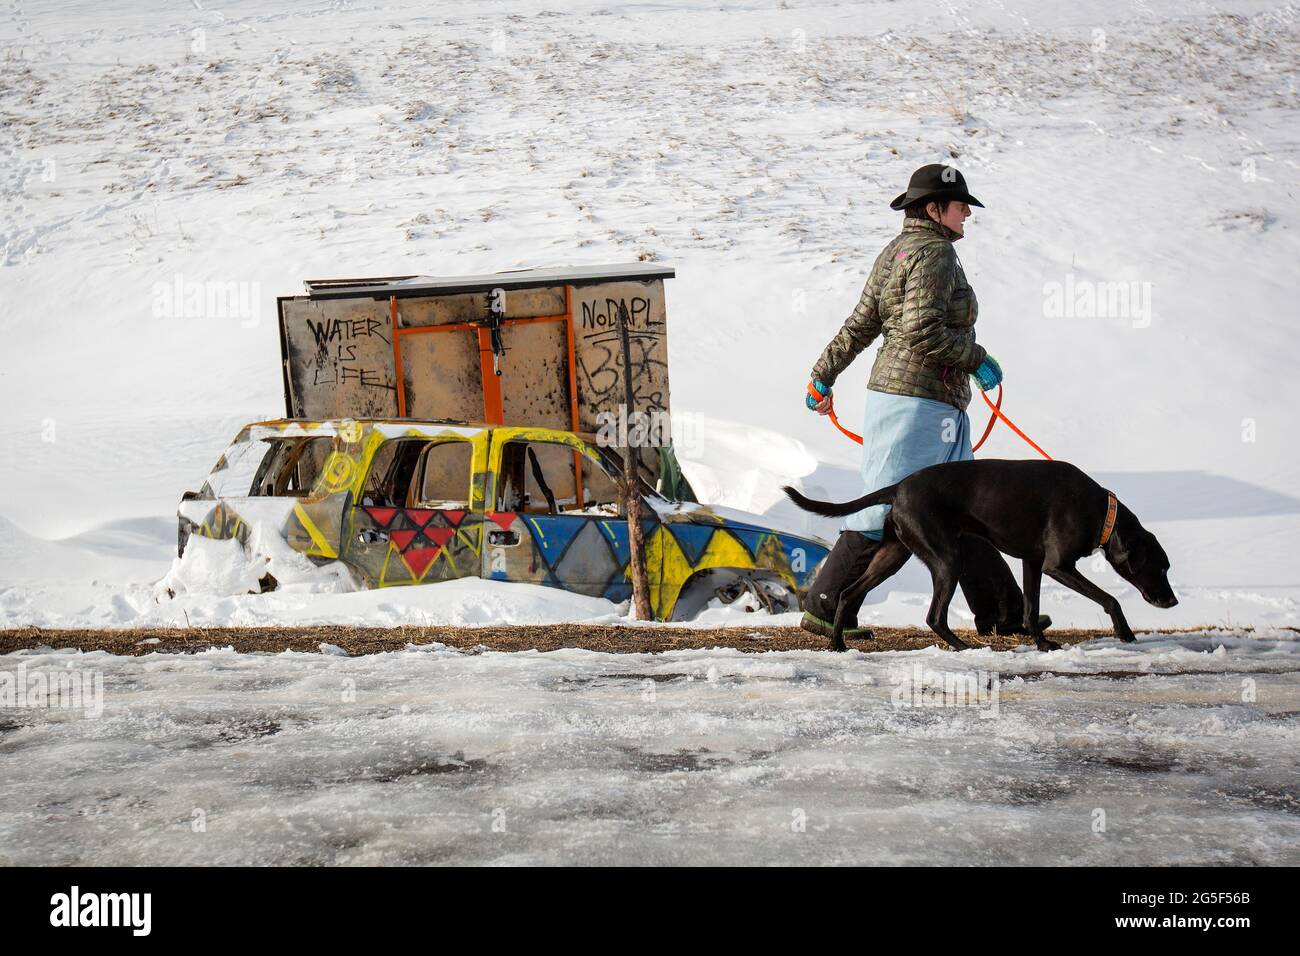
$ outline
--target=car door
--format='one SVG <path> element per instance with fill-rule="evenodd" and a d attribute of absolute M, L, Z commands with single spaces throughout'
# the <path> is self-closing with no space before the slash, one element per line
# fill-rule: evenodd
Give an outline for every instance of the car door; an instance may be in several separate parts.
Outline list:
<path fill-rule="evenodd" d="M 373 587 L 431 583 L 480 574 L 481 538 L 483 516 L 482 481 L 478 482 L 479 493 L 475 495 L 475 475 L 485 469 L 486 439 L 459 434 L 435 436 L 410 435 L 386 440 L 374 453 L 354 511 L 349 547 L 349 562 L 366 576 Z"/>
<path fill-rule="evenodd" d="M 574 434 L 543 429 L 497 427 L 492 434 L 489 471 L 493 478 L 484 525 L 487 537 L 483 557 L 483 576 L 489 579 L 540 584 L 617 601 L 627 600 L 632 590 L 627 574 L 628 532 L 615 479 L 595 451 Z M 645 518 L 647 540 L 656 521 L 652 513 Z"/>

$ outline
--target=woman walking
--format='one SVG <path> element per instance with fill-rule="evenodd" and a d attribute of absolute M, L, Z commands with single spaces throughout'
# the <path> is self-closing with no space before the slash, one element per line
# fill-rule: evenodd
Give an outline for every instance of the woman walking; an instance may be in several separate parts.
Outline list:
<path fill-rule="evenodd" d="M 811 385 L 824 398 L 808 405 L 823 416 L 830 411 L 832 386 L 844 369 L 879 336 L 883 336 L 869 379 L 864 422 L 862 475 L 867 493 L 891 485 L 926 466 L 973 458 L 967 408 L 971 398 L 968 375 L 985 391 L 1003 379 L 999 365 L 976 340 L 977 301 L 954 250 L 972 206 L 984 206 L 968 192 L 964 176 L 953 167 L 934 163 L 915 170 L 906 189 L 890 206 L 904 212 L 903 230 L 877 257 L 857 306 L 813 367 Z M 879 546 L 888 505 L 880 505 L 846 517 L 837 542 L 809 590 L 801 626 L 812 633 L 829 635 L 840 591 L 863 573 Z M 1019 633 L 1022 629 L 1022 592 L 1001 555 L 985 539 L 961 536 L 961 587 L 980 633 Z M 851 611 L 845 637 L 870 637 L 870 630 L 856 626 L 859 603 Z"/>

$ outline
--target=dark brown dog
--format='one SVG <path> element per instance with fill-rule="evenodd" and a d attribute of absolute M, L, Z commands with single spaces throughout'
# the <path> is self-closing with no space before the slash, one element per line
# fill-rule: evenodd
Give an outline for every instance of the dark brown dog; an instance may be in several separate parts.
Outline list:
<path fill-rule="evenodd" d="M 810 500 L 789 486 L 783 489 L 799 508 L 824 516 L 844 516 L 878 504 L 892 505 L 885 522 L 881 545 L 864 574 L 840 593 L 831 640 L 833 650 L 846 650 L 842 635 L 846 611 L 856 597 L 872 589 L 900 569 L 912 553 L 924 562 L 932 575 L 933 595 L 926 623 L 955 650 L 968 647 L 949 628 L 946 615 L 958 581 L 958 535 L 970 534 L 985 538 L 999 550 L 1023 561 L 1024 627 L 1042 651 L 1060 647 L 1044 638 L 1038 625 L 1040 581 L 1043 573 L 1101 605 L 1112 619 L 1115 636 L 1126 643 L 1135 640 L 1116 599 L 1078 573 L 1074 563 L 1100 547 L 1119 575 L 1138 589 L 1147 602 L 1164 609 L 1178 604 L 1167 577 L 1170 562 L 1158 541 L 1121 502 L 1076 467 L 1065 462 L 982 459 L 941 464 L 922 469 L 896 484 L 843 504 Z"/>

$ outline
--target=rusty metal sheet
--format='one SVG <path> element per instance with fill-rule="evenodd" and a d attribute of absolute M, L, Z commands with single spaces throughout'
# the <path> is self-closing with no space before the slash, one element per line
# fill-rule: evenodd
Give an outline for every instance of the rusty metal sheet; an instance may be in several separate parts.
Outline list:
<path fill-rule="evenodd" d="M 389 303 L 383 299 L 359 298 L 320 299 L 280 298 L 286 389 L 290 416 L 315 419 L 347 417 L 396 418 L 398 409 Z M 624 398 L 623 358 L 618 329 L 619 307 L 627 309 L 635 411 L 669 412 L 665 298 L 662 278 L 648 280 L 630 279 L 571 287 L 579 431 L 600 432 L 603 412 L 616 416 Z M 566 287 L 554 285 L 506 291 L 501 384 L 503 417 L 508 424 L 572 428 L 566 328 L 562 321 L 513 323 L 509 320 L 564 314 Z M 407 418 L 485 419 L 478 339 L 475 331 L 410 332 L 400 336 Z M 490 292 L 458 291 L 444 295 L 401 298 L 398 305 L 402 326 L 411 330 L 486 319 Z"/>
<path fill-rule="evenodd" d="M 506 351 L 500 360 L 503 416 L 505 423 L 563 429 L 571 429 L 571 420 L 565 323 L 558 321 L 504 326 L 501 338 Z"/>
<path fill-rule="evenodd" d="M 634 408 L 637 412 L 669 412 L 669 401 L 665 299 L 662 279 L 647 282 L 629 281 L 576 288 L 572 290 L 572 301 L 578 385 L 580 431 L 599 431 L 601 411 L 617 414 L 618 407 L 625 401 L 623 359 L 617 322 L 620 305 L 627 310 Z"/>
<path fill-rule="evenodd" d="M 313 298 L 387 298 L 393 294 L 399 298 L 457 294 L 465 292 L 486 291 L 495 288 L 517 289 L 536 288 L 566 284 L 579 286 L 630 280 L 644 281 L 675 277 L 675 268 L 661 263 L 639 262 L 627 264 L 561 267 L 517 270 L 484 275 L 436 278 L 424 276 L 339 280 L 308 280 L 307 289 Z"/>
<path fill-rule="evenodd" d="M 413 418 L 445 418 L 467 421 L 483 421 L 484 412 L 477 333 L 472 330 L 408 334 L 402 335 L 401 348 L 405 375 L 407 416 Z"/>
<path fill-rule="evenodd" d="M 400 300 L 399 310 L 403 327 L 410 328 L 470 322 L 481 322 L 488 316 L 490 292 L 479 292 L 423 298 L 405 298 Z M 553 287 L 504 291 L 505 317 L 512 318 L 562 315 L 565 311 L 564 287 Z"/>
<path fill-rule="evenodd" d="M 314 419 L 349 417 L 391 418 L 398 414 L 393 369 L 391 324 L 387 304 L 371 300 L 333 300 L 281 299 L 281 330 L 291 417 Z"/>

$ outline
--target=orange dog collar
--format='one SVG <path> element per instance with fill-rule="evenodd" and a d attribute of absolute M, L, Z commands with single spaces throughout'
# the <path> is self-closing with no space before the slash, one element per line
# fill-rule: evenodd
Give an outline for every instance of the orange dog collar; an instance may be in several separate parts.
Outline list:
<path fill-rule="evenodd" d="M 1108 503 L 1106 516 L 1098 547 L 1104 547 L 1111 536 L 1115 525 L 1117 514 L 1117 499 L 1115 495 L 1108 491 Z"/>

